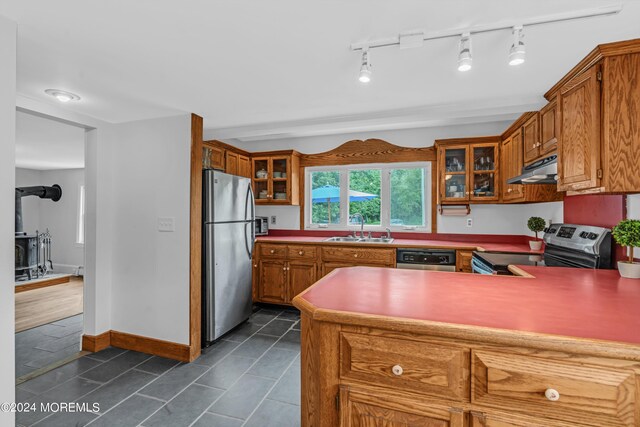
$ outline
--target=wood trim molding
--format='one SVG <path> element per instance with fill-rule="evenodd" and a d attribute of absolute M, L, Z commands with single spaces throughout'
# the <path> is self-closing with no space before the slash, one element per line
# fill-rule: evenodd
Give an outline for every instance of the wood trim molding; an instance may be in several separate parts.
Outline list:
<path fill-rule="evenodd" d="M 107 331 L 96 336 L 88 335 L 82 335 L 82 350 L 84 351 L 97 352 L 107 348 L 111 345 L 111 331 Z"/>
<path fill-rule="evenodd" d="M 191 356 L 192 352 L 189 345 L 181 344 L 142 336 L 115 331 L 111 331 L 110 336 L 111 346 L 119 348 L 141 352 L 180 361 L 185 362 L 192 362 Z"/>
<path fill-rule="evenodd" d="M 640 39 L 631 39 L 631 40 L 602 44 L 597 46 L 550 89 L 543 96 L 549 101 L 554 100 L 560 88 L 573 78 L 582 73 L 606 57 L 635 53 L 640 53 Z"/>
<path fill-rule="evenodd" d="M 525 112 L 504 131 L 501 135 L 501 139 L 503 140 L 510 136 L 514 132 L 520 128 L 530 119 L 538 113 L 538 111 L 533 111 L 529 112 Z"/>
<path fill-rule="evenodd" d="M 441 139 L 435 140 L 434 146 L 447 145 L 475 144 L 484 143 L 492 143 L 501 141 L 501 135 L 494 135 L 492 136 L 471 137 L 461 138 L 457 138 Z"/>
<path fill-rule="evenodd" d="M 15 285 L 15 293 L 18 293 L 42 288 L 70 282 L 70 276 L 64 276 L 62 277 L 57 277 L 32 283 L 21 285 Z"/>
<path fill-rule="evenodd" d="M 408 162 L 425 161 L 435 161 L 436 157 L 436 152 L 434 146 L 424 147 L 401 147 L 380 139 L 368 139 L 366 140 L 351 140 L 329 151 L 315 154 L 301 154 L 300 165 L 305 167 L 376 163 Z"/>
<path fill-rule="evenodd" d="M 228 144 L 218 140 L 206 140 L 208 141 L 203 141 L 203 145 L 208 145 L 215 146 L 222 149 L 243 155 L 249 157 L 251 157 L 255 153 L 251 153 L 244 150 Z"/>
<path fill-rule="evenodd" d="M 201 305 L 202 257 L 202 161 L 203 135 L 203 118 L 192 113 L 191 118 L 191 154 L 190 177 L 190 267 L 189 290 L 189 354 L 188 361 L 194 361 L 201 354 Z"/>
<path fill-rule="evenodd" d="M 86 335 L 82 336 L 82 351 L 97 352 L 103 350 L 111 346 L 123 349 L 141 352 L 184 362 L 191 362 L 191 349 L 189 345 L 182 344 L 116 331 L 107 331 L 96 336 Z"/>

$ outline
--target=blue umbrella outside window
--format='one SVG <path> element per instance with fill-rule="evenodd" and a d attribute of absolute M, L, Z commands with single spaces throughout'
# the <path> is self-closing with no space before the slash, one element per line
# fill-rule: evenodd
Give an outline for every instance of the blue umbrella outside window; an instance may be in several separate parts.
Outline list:
<path fill-rule="evenodd" d="M 329 225 L 331 222 L 331 203 L 336 203 L 340 201 L 340 188 L 335 186 L 326 185 L 312 190 L 312 203 L 328 203 Z M 370 200 L 380 197 L 377 195 L 353 190 L 349 190 L 349 202 Z"/>

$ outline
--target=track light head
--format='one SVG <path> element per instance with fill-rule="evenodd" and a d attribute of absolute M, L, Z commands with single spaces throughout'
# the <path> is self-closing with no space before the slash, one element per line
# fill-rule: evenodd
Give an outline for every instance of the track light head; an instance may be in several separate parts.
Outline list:
<path fill-rule="evenodd" d="M 459 44 L 458 66 L 458 70 L 462 72 L 469 71 L 472 67 L 471 37 L 470 33 L 464 33 L 461 37 Z"/>
<path fill-rule="evenodd" d="M 514 26 L 512 31 L 513 37 L 513 43 L 511 46 L 509 54 L 509 65 L 514 66 L 520 65 L 525 62 L 526 53 L 525 49 L 525 45 L 523 39 L 524 35 L 522 26 Z"/>
<path fill-rule="evenodd" d="M 371 69 L 371 65 L 369 61 L 369 52 L 368 47 L 367 49 L 363 49 L 360 72 L 359 75 L 359 81 L 362 83 L 369 83 L 371 80 L 372 73 Z"/>

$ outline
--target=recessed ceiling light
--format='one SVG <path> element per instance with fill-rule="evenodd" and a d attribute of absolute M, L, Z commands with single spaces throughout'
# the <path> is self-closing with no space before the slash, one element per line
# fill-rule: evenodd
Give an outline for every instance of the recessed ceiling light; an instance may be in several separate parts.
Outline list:
<path fill-rule="evenodd" d="M 81 99 L 78 95 L 66 91 L 55 89 L 46 89 L 45 93 L 54 97 L 59 101 L 65 103 L 71 101 L 77 101 Z"/>

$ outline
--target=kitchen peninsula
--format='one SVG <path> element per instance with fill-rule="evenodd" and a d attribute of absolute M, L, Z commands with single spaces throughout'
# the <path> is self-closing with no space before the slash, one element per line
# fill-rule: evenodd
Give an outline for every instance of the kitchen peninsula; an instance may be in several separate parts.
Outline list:
<path fill-rule="evenodd" d="M 411 425 L 458 426 L 636 426 L 640 421 L 639 389 L 640 383 L 640 317 L 636 314 L 640 301 L 640 288 L 633 280 L 621 279 L 617 271 L 519 266 L 527 276 L 482 276 L 457 273 L 358 267 L 335 270 L 292 301 L 302 312 L 302 426 Z"/>

